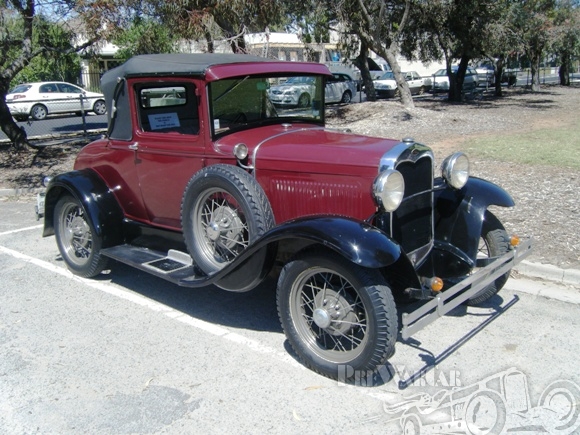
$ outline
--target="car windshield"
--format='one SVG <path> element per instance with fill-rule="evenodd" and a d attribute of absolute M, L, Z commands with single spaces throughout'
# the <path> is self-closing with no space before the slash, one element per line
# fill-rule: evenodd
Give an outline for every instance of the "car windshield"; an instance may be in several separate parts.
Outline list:
<path fill-rule="evenodd" d="M 236 130 L 270 123 L 287 122 L 311 122 L 322 123 L 324 114 L 324 82 L 322 76 L 296 76 L 292 77 L 264 76 L 256 77 L 250 76 L 215 81 L 210 83 L 209 88 L 211 105 L 210 110 L 214 135 L 220 136 Z"/>
<path fill-rule="evenodd" d="M 381 76 L 380 76 L 379 80 L 383 80 L 394 79 L 394 74 L 390 71 L 385 73 Z"/>

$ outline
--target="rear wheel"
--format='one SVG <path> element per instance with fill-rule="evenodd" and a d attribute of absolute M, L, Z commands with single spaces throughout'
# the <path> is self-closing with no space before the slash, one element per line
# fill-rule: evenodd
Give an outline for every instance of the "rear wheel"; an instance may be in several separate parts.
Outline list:
<path fill-rule="evenodd" d="M 397 334 L 397 312 L 391 292 L 379 271 L 358 266 L 331 251 L 314 249 L 299 254 L 283 268 L 278 282 L 277 301 L 279 316 L 286 335 L 291 345 L 305 365 L 323 375 L 343 381 L 351 380 L 362 372 L 374 371 L 388 360 L 394 353 Z"/>
<path fill-rule="evenodd" d="M 79 200 L 67 195 L 60 198 L 57 203 L 54 212 L 55 234 L 58 247 L 62 257 L 69 269 L 75 274 L 84 277 L 91 277 L 100 273 L 106 266 L 107 258 L 101 255 L 102 238 L 96 234 L 93 226 Z"/>
<path fill-rule="evenodd" d="M 509 251 L 510 247 L 509 237 L 502 224 L 491 212 L 487 211 L 485 215 L 479 244 L 477 258 L 488 258 L 501 256 Z M 506 282 L 509 276 L 509 271 L 508 271 L 471 298 L 465 302 L 469 305 L 478 305 L 489 299 L 499 292 Z"/>
<path fill-rule="evenodd" d="M 46 107 L 41 104 L 37 104 L 32 107 L 31 111 L 31 115 L 33 119 L 38 120 L 43 120 L 47 117 L 48 113 Z"/>
<path fill-rule="evenodd" d="M 102 115 L 106 114 L 106 105 L 104 100 L 98 100 L 94 103 L 93 108 L 93 112 L 98 115 Z"/>

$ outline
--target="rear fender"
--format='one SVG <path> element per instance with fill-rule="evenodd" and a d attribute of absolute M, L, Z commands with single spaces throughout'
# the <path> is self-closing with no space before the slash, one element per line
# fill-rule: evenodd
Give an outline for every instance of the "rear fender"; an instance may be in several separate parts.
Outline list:
<path fill-rule="evenodd" d="M 439 247 L 449 246 L 452 250 L 460 249 L 470 259 L 475 260 L 486 211 L 491 204 L 503 207 L 514 207 L 514 201 L 508 193 L 500 187 L 488 181 L 471 176 L 465 186 L 459 190 L 447 188 L 435 192 L 435 239 Z"/>
<path fill-rule="evenodd" d="M 103 248 L 109 247 L 122 243 L 123 239 L 122 225 L 123 221 L 123 212 L 112 192 L 96 172 L 90 169 L 73 171 L 58 175 L 51 180 L 47 188 L 45 200 L 45 211 L 43 237 L 54 235 L 54 210 L 59 198 L 65 195 L 70 195 L 80 201 L 97 236 L 101 237 L 103 241 Z"/>

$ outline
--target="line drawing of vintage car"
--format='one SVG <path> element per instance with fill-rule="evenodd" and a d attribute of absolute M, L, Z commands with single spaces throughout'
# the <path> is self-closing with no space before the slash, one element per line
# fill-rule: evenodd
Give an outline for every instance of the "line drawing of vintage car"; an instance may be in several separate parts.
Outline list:
<path fill-rule="evenodd" d="M 384 404 L 383 408 L 386 413 L 394 417 L 388 421 L 398 420 L 404 435 L 427 433 L 485 435 L 496 435 L 513 432 L 524 433 L 547 433 L 561 435 L 571 435 L 580 425 L 579 413 L 580 387 L 570 380 L 558 380 L 551 383 L 542 391 L 536 407 L 532 406 L 528 387 L 527 376 L 516 368 L 511 368 L 467 386 L 439 390 L 435 394 L 421 393 L 410 396 L 403 401 L 393 404 Z"/>

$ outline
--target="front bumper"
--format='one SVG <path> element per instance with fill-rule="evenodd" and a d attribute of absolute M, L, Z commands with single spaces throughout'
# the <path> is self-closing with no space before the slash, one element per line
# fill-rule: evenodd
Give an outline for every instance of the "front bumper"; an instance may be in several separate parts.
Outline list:
<path fill-rule="evenodd" d="M 532 246 L 532 240 L 528 239 L 511 251 L 498 258 L 491 263 L 450 288 L 440 293 L 436 297 L 410 313 L 403 313 L 402 318 L 402 328 L 401 333 L 403 340 L 407 339 L 428 325 L 449 312 L 467 300 L 474 296 L 484 288 L 502 275 L 509 271 L 517 264 L 530 254 Z"/>

